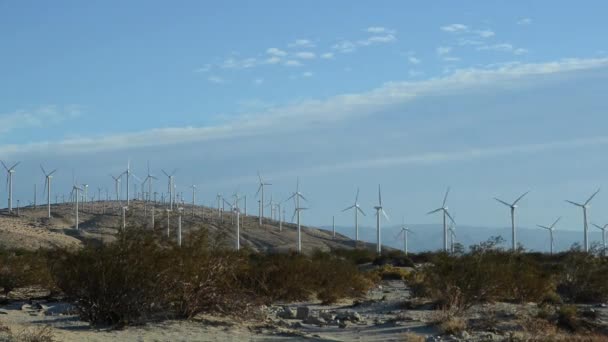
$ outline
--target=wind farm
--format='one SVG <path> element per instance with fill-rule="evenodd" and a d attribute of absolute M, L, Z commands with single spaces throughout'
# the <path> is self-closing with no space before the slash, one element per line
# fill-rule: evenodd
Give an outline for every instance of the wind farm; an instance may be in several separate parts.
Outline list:
<path fill-rule="evenodd" d="M 238 2 L 55 1 L 51 3 L 7 0 L 0 3 L 2 50 L 0 76 L 0 342 L 160 341 L 445 342 L 608 341 L 608 196 L 605 192 L 608 137 L 608 50 L 601 38 L 608 34 L 606 2 L 413 2 L 389 0 L 380 4 L 339 0 L 312 3 L 288 1 Z"/>

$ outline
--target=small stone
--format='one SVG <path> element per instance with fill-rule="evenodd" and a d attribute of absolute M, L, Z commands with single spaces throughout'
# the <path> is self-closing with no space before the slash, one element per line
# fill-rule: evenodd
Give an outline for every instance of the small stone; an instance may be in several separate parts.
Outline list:
<path fill-rule="evenodd" d="M 277 317 L 285 319 L 294 319 L 296 316 L 296 314 L 293 309 L 286 306 L 284 306 L 278 311 L 277 316 Z"/>
<path fill-rule="evenodd" d="M 303 327 L 301 323 L 299 322 L 293 322 L 295 323 L 291 324 L 291 328 L 294 329 L 298 329 Z"/>
<path fill-rule="evenodd" d="M 296 318 L 299 319 L 303 320 L 309 317 L 310 313 L 310 309 L 308 307 L 304 306 L 297 308 Z"/>
<path fill-rule="evenodd" d="M 319 326 L 326 325 L 326 321 L 322 318 L 313 316 L 310 316 L 303 320 L 303 323 L 317 325 Z"/>
<path fill-rule="evenodd" d="M 348 324 L 346 321 L 339 321 L 338 326 L 339 328 L 343 329 L 347 328 Z"/>

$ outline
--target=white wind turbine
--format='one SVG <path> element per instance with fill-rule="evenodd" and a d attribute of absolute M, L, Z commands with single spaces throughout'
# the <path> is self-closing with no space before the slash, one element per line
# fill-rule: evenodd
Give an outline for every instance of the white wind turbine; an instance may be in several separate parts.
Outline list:
<path fill-rule="evenodd" d="M 157 180 L 158 178 L 151 174 L 150 171 L 150 165 L 148 161 L 147 170 L 147 175 L 142 184 L 143 186 L 147 181 L 148 185 L 148 196 L 147 200 L 149 203 L 152 192 L 152 182 L 153 180 Z"/>
<path fill-rule="evenodd" d="M 450 215 L 448 211 L 448 207 L 446 206 L 448 195 L 450 191 L 450 188 L 448 187 L 444 197 L 444 199 L 441 207 L 432 211 L 428 212 L 427 215 L 429 214 L 433 214 L 438 212 L 442 212 L 443 216 L 443 248 L 444 252 L 448 252 L 448 239 L 447 218 L 448 218 L 453 222 L 455 222 L 451 215 Z"/>
<path fill-rule="evenodd" d="M 269 183 L 265 183 L 262 178 L 259 172 L 258 171 L 259 185 L 258 190 L 256 193 L 256 198 L 261 191 L 260 214 L 259 221 L 259 225 L 262 225 L 263 220 L 264 216 L 264 190 L 265 186 L 269 186 L 273 184 Z"/>
<path fill-rule="evenodd" d="M 602 253 L 605 255 L 606 253 L 606 246 L 607 248 L 606 241 L 606 229 L 608 228 L 608 224 L 607 224 L 602 227 L 596 224 L 593 224 L 595 227 L 602 231 L 602 235 L 603 251 Z"/>
<path fill-rule="evenodd" d="M 300 215 L 301 211 L 309 209 L 307 208 L 300 207 L 300 199 L 307 201 L 303 194 L 299 190 L 299 177 L 297 180 L 296 192 L 295 192 L 286 200 L 294 199 L 295 204 L 294 213 L 292 217 L 292 221 L 297 215 L 297 235 L 298 241 L 297 248 L 299 254 L 302 250 L 301 235 L 301 224 Z"/>
<path fill-rule="evenodd" d="M 381 191 L 380 184 L 378 187 L 378 196 L 379 202 L 378 206 L 373 207 L 376 211 L 377 236 L 377 247 L 376 249 L 378 254 L 381 254 L 381 221 L 380 214 L 381 214 L 388 220 L 386 221 L 390 221 L 389 217 L 388 216 L 383 208 L 382 204 Z"/>
<path fill-rule="evenodd" d="M 408 255 L 408 233 L 412 233 L 411 229 L 406 226 L 405 222 L 405 218 L 403 218 L 403 223 L 401 227 L 401 229 L 397 236 L 395 236 L 395 239 L 397 239 L 401 236 L 403 236 L 404 240 L 403 242 L 404 244 L 403 250 L 406 256 Z"/>
<path fill-rule="evenodd" d="M 451 222 L 448 228 L 448 229 L 450 236 L 450 247 L 449 249 L 452 254 L 454 253 L 454 248 L 455 244 L 456 234 L 455 229 L 456 231 L 455 223 L 453 222 Z"/>
<path fill-rule="evenodd" d="M 129 191 L 130 191 L 129 187 L 129 183 L 131 174 L 130 167 L 130 158 L 128 161 L 128 165 L 126 171 L 121 174 L 122 177 L 122 174 L 126 174 L 126 202 L 127 206 L 129 205 L 130 201 L 130 196 Z"/>
<path fill-rule="evenodd" d="M 354 209 L 355 224 L 355 245 L 356 247 L 359 240 L 359 233 L 358 214 L 360 213 L 365 216 L 367 216 L 366 215 L 360 207 L 358 202 L 359 192 L 359 188 L 357 188 L 357 191 L 355 201 L 353 205 L 341 211 L 344 212 L 350 210 L 350 209 Z"/>
<path fill-rule="evenodd" d="M 175 185 L 174 184 L 174 176 L 177 171 L 178 170 L 172 170 L 174 171 L 170 174 L 169 174 L 165 171 L 162 168 L 161 170 L 168 178 L 168 190 L 170 198 L 170 210 L 173 210 L 174 196 Z"/>
<path fill-rule="evenodd" d="M 584 231 L 584 248 L 585 252 L 588 252 L 589 248 L 588 237 L 588 224 L 587 209 L 590 207 L 589 204 L 594 197 L 599 193 L 600 189 L 599 189 L 589 197 L 587 201 L 583 204 L 567 200 L 565 201 L 571 204 L 579 207 L 583 209 Z"/>
<path fill-rule="evenodd" d="M 517 207 L 517 203 L 529 193 L 529 191 L 527 191 L 520 196 L 512 203 L 511 204 L 504 201 L 495 197 L 494 199 L 500 203 L 510 208 L 511 221 L 512 229 L 512 251 L 515 252 L 517 248 L 517 237 L 516 233 L 515 216 L 515 211 Z"/>
<path fill-rule="evenodd" d="M 9 168 L 4 162 L 0 161 L 0 162 L 5 169 L 7 173 L 7 177 L 8 199 L 8 208 L 9 212 L 12 212 L 12 205 L 13 185 L 13 175 L 15 172 L 15 168 L 21 163 L 19 162 L 15 163 L 14 165 Z"/>
<path fill-rule="evenodd" d="M 47 198 L 47 202 L 48 218 L 51 218 L 51 183 L 52 175 L 57 171 L 56 169 L 52 171 L 49 173 L 46 172 L 42 165 L 40 165 L 40 167 L 42 171 L 45 176 L 45 186 L 44 191 L 46 192 Z"/>
<path fill-rule="evenodd" d="M 116 203 L 119 204 L 120 202 L 120 197 L 121 189 L 120 191 L 121 180 L 122 174 L 118 175 L 119 176 L 114 176 L 110 174 L 110 175 L 113 179 L 115 183 L 115 189 L 116 199 Z"/>
<path fill-rule="evenodd" d="M 549 231 L 550 237 L 550 253 L 552 256 L 554 249 L 554 228 L 557 223 L 561 220 L 561 217 L 559 217 L 549 226 L 537 225 L 538 227 Z"/>
<path fill-rule="evenodd" d="M 83 190 L 83 189 L 77 186 L 77 183 L 74 183 L 71 194 L 73 197 L 75 201 L 75 229 L 79 231 L 79 199 L 80 195 Z"/>
<path fill-rule="evenodd" d="M 197 186 L 193 184 L 189 187 L 192 188 L 192 216 L 196 215 L 195 214 L 196 195 Z"/>

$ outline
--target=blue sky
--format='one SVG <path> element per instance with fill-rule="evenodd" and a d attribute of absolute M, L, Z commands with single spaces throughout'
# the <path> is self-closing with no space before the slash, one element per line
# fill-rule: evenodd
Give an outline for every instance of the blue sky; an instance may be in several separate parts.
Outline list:
<path fill-rule="evenodd" d="M 606 182 L 604 150 L 608 144 L 606 105 L 608 70 L 608 48 L 602 38 L 608 30 L 603 14 L 608 12 L 606 2 L 590 1 L 584 5 L 549 1 L 470 1 L 455 6 L 450 2 L 419 2 L 387 1 L 379 3 L 341 1 L 187 2 L 172 3 L 157 1 L 102 2 L 56 1 L 52 5 L 33 1 L 3 1 L 0 7 L 0 160 L 22 161 L 15 177 L 15 197 L 29 202 L 33 183 L 44 183 L 37 164 L 59 169 L 56 179 L 58 193 L 67 193 L 74 173 L 78 180 L 113 190 L 109 173 L 124 169 L 128 157 L 132 159 L 136 175 L 142 175 L 149 159 L 155 174 L 160 175 L 160 168 L 180 168 L 175 182 L 185 191 L 190 183 L 199 184 L 201 203 L 211 203 L 217 192 L 229 194 L 237 190 L 254 195 L 257 169 L 271 181 L 274 198 L 287 198 L 298 176 L 310 202 L 305 223 L 328 224 L 335 213 L 339 225 L 351 224 L 352 215 L 338 213 L 352 202 L 357 186 L 361 187 L 361 204 L 369 208 L 363 224 L 372 225 L 377 183 L 382 183 L 385 204 L 393 220 L 432 224 L 440 218 L 424 215 L 439 205 L 448 184 L 453 190 L 449 203 L 460 224 L 485 226 L 506 226 L 509 212 L 492 201 L 494 195 L 509 200 L 530 189 L 532 193 L 521 203 L 520 225 L 546 224 L 563 215 L 562 229 L 580 229 L 580 213 L 563 202 L 565 198 L 581 201 Z M 608 222 L 608 187 L 594 202 L 590 217 L 599 223 Z"/>

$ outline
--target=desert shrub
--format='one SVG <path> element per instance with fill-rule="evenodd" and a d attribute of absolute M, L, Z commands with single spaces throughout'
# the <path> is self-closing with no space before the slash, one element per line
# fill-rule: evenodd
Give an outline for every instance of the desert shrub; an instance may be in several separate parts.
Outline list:
<path fill-rule="evenodd" d="M 46 251 L 40 251 L 34 252 L 22 250 L 6 250 L 2 249 L 0 252 L 0 286 L 3 290 L 4 294 L 7 294 L 16 288 L 30 286 L 39 286 L 54 290 L 52 277 L 47 266 L 46 260 L 48 259 Z"/>
<path fill-rule="evenodd" d="M 40 326 L 42 327 L 27 328 L 16 333 L 9 332 L 8 341 L 13 342 L 51 342 L 56 341 L 51 327 L 49 326 Z"/>
<path fill-rule="evenodd" d="M 554 291 L 550 291 L 543 295 L 541 300 L 541 304 L 546 305 L 548 304 L 553 305 L 558 305 L 563 303 L 563 301 L 559 294 Z"/>
<path fill-rule="evenodd" d="M 372 263 L 376 257 L 376 253 L 368 249 L 360 248 L 356 248 L 354 249 L 336 249 L 332 251 L 332 254 L 341 257 L 354 263 L 358 265 L 369 263 Z"/>
<path fill-rule="evenodd" d="M 393 251 L 386 252 L 374 258 L 373 263 L 375 265 L 379 265 L 381 266 L 386 265 L 390 265 L 400 267 L 415 267 L 415 266 L 412 260 L 402 252 L 395 250 L 391 250 Z"/>
<path fill-rule="evenodd" d="M 458 311 L 453 308 L 447 308 L 437 311 L 435 311 L 430 320 L 435 324 L 436 324 L 442 334 L 450 334 L 454 335 L 466 330 L 467 326 L 466 320 L 460 316 Z"/>
<path fill-rule="evenodd" d="M 372 272 L 377 274 L 377 278 L 384 280 L 404 280 L 408 278 L 410 273 L 406 270 L 392 266 L 388 265 L 383 265 L 385 266 L 380 267 Z"/>
<path fill-rule="evenodd" d="M 327 303 L 333 302 L 339 299 L 349 297 L 361 297 L 373 284 L 359 271 L 354 263 L 337 256 L 326 253 L 317 253 L 311 256 L 294 254 L 286 255 L 255 255 L 251 257 L 250 272 L 244 276 L 252 291 L 271 300 L 295 301 L 308 299 L 314 294 L 321 300 Z"/>
<path fill-rule="evenodd" d="M 562 268 L 557 288 L 558 293 L 565 299 L 574 302 L 600 302 L 608 300 L 608 259 L 603 257 L 597 257 L 591 254 L 577 251 L 570 251 L 564 258 L 561 264 Z"/>
<path fill-rule="evenodd" d="M 580 326 L 580 321 L 578 317 L 578 311 L 575 305 L 562 305 L 557 312 L 557 322 L 560 327 L 567 329 L 571 331 L 577 331 Z"/>
<path fill-rule="evenodd" d="M 408 332 L 403 335 L 404 342 L 422 342 L 426 341 L 426 338 L 422 335 L 410 332 Z"/>
<path fill-rule="evenodd" d="M 438 253 L 431 259 L 431 263 L 417 271 L 417 275 L 407 279 L 414 295 L 429 297 L 435 300 L 442 306 L 458 306 L 465 309 L 477 303 L 490 302 L 499 300 L 512 301 L 537 301 L 546 293 L 552 290 L 552 279 L 539 263 L 523 254 L 507 252 L 496 248 L 500 239 L 494 239 L 472 247 L 470 252 L 459 256 L 454 256 L 443 253 Z"/>
<path fill-rule="evenodd" d="M 94 324 L 122 325 L 136 322 L 166 308 L 163 284 L 158 280 L 169 262 L 149 232 L 132 229 L 122 232 L 115 243 L 101 246 L 88 246 L 76 252 L 58 251 L 51 266 L 53 275 L 57 284 L 69 298 L 73 299 L 81 317 Z"/>

